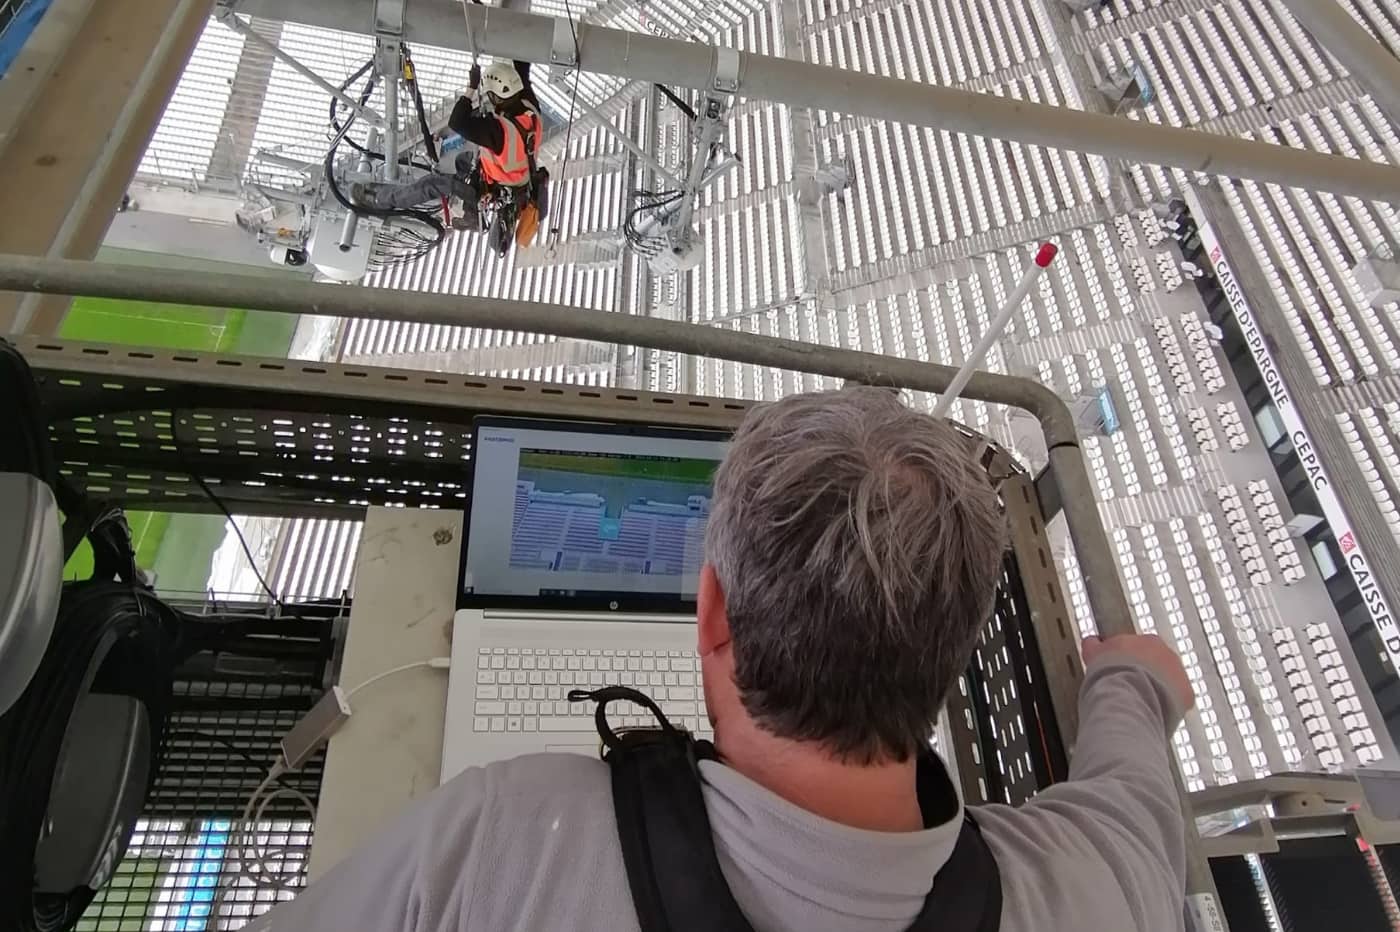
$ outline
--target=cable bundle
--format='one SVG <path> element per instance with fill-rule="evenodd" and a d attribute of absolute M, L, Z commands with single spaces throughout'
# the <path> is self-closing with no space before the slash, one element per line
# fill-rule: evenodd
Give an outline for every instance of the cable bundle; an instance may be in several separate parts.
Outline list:
<path fill-rule="evenodd" d="M 53 932 L 73 928 L 96 891 L 85 886 L 62 892 L 36 891 L 36 852 L 43 837 L 52 831 L 50 805 L 60 763 L 73 749 L 66 746 L 67 731 L 80 702 L 90 693 L 130 696 L 142 704 L 151 738 L 147 765 L 148 783 L 155 778 L 175 666 L 181 650 L 181 615 L 159 601 L 143 583 L 136 567 L 129 528 L 120 508 L 87 499 L 52 470 L 52 459 L 35 384 L 22 356 L 0 340 L 0 380 L 8 390 L 2 397 L 17 399 L 25 420 L 2 465 L 32 472 L 54 484 L 64 511 L 65 560 L 85 536 L 93 544 L 94 578 L 65 585 L 51 638 L 35 673 L 15 704 L 0 717 L 0 906 L 0 928 L 8 932 Z M 125 850 L 135 824 L 119 825 L 116 837 L 104 838 L 109 872 Z M 203 638 L 212 627 L 187 629 Z"/>
<path fill-rule="evenodd" d="M 66 730 L 79 701 L 89 692 L 132 696 L 144 705 L 152 738 L 148 774 L 155 777 L 178 649 L 178 615 L 146 589 L 123 582 L 90 580 L 66 586 L 53 636 L 38 671 L 19 701 L 0 720 L 0 874 L 0 928 L 22 932 L 55 932 L 72 928 L 96 891 L 84 886 L 62 893 L 35 892 L 35 851 L 46 828 L 55 774 L 63 754 Z M 128 843 L 133 825 L 123 825 L 113 851 L 112 865 Z"/>
<path fill-rule="evenodd" d="M 336 154 L 342 141 L 367 158 L 380 161 L 387 159 L 385 154 L 368 149 L 349 135 L 357 116 L 351 109 L 343 124 L 339 121 L 339 111 L 344 102 L 333 96 L 330 106 L 331 142 L 323 162 L 324 176 L 333 197 L 342 207 L 354 214 L 381 218 L 387 221 L 375 241 L 370 267 L 374 271 L 426 255 L 442 242 L 446 231 L 444 225 L 432 211 L 416 208 L 377 208 L 352 203 L 341 189 L 335 175 Z M 427 122 L 411 57 L 405 48 L 406 71 L 413 76 L 406 81 L 413 98 L 424 145 L 430 159 L 436 162 L 436 151 Z M 357 81 L 366 78 L 358 99 L 362 108 L 372 96 L 378 78 L 370 72 L 374 64 L 372 58 L 339 86 L 343 94 Z M 412 166 L 433 170 L 435 166 L 409 161 Z"/>
<path fill-rule="evenodd" d="M 236 616 L 194 616 L 166 606 L 145 584 L 136 564 L 129 527 L 120 507 L 88 498 L 57 474 L 48 440 L 48 429 L 34 378 L 24 359 L 10 344 L 0 339 L 0 421 L 9 426 L 13 442 L 0 449 L 0 469 L 31 473 L 54 487 L 63 511 L 65 560 L 85 537 L 92 544 L 94 572 L 90 580 L 65 584 L 54 629 L 35 674 L 12 707 L 0 715 L 0 929 L 4 932 L 60 932 L 74 927 L 96 892 L 88 885 L 62 891 L 38 891 L 37 853 L 46 837 L 56 837 L 47 850 L 65 852 L 66 834 L 84 815 L 50 811 L 61 765 L 78 760 L 85 748 L 68 732 L 81 702 L 90 694 L 129 697 L 140 703 L 150 737 L 143 799 L 157 776 L 176 665 L 186 657 L 240 635 L 251 620 Z M 126 850 L 135 822 L 130 820 L 103 839 L 96 886 L 104 884 Z M 198 476 L 195 480 L 218 502 Z"/>
<path fill-rule="evenodd" d="M 654 192 L 643 190 L 633 192 L 634 206 L 625 217 L 623 228 L 624 236 L 630 246 L 641 255 L 652 256 L 660 251 L 657 235 L 645 236 L 637 229 L 636 222 L 638 216 L 645 212 L 657 212 L 666 207 L 677 202 L 683 197 L 685 192 L 678 190 L 665 190 Z"/>

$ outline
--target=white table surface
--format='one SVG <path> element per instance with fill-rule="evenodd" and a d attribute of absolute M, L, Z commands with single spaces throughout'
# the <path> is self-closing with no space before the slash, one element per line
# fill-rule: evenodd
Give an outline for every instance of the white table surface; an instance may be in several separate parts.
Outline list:
<path fill-rule="evenodd" d="M 436 788 L 440 776 L 448 671 L 424 667 L 398 673 L 368 687 L 351 700 L 352 715 L 329 743 L 309 866 L 312 881 L 386 826 L 411 800 Z M 462 512 L 373 507 L 368 509 L 357 558 L 352 605 L 339 682 L 347 690 L 382 671 L 414 661 L 450 656 L 457 570 L 462 531 Z"/>

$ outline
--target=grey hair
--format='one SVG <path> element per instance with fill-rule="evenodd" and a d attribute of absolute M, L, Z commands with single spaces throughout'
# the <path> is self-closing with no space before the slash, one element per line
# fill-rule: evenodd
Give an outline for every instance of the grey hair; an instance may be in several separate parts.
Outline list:
<path fill-rule="evenodd" d="M 911 410 L 887 389 L 853 386 L 836 392 L 795 395 L 750 411 L 717 473 L 706 535 L 706 555 L 723 589 L 732 640 L 736 682 L 744 707 L 760 726 L 783 738 L 820 743 L 841 759 L 862 763 L 907 759 L 927 744 L 938 709 L 967 663 L 989 611 L 1000 569 L 1005 529 L 997 497 L 968 440 L 949 423 Z"/>

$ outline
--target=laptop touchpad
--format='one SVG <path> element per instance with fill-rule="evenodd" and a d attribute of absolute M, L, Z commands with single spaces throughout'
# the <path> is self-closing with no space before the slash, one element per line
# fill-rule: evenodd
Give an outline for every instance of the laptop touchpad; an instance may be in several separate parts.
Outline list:
<path fill-rule="evenodd" d="M 575 753 L 597 758 L 599 753 L 599 742 L 595 740 L 591 743 L 565 744 L 547 744 L 545 748 L 546 752 L 560 752 Z"/>

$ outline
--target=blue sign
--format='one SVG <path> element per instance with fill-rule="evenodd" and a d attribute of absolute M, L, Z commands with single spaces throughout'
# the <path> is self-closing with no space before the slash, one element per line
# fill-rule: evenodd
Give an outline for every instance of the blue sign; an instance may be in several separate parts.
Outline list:
<path fill-rule="evenodd" d="M 1155 89 L 1145 70 L 1139 64 L 1134 63 L 1131 68 L 1131 72 L 1138 85 L 1140 92 L 1139 97 L 1143 104 L 1151 105 L 1155 100 Z"/>
<path fill-rule="evenodd" d="M 1121 426 L 1110 391 L 1107 386 L 1100 390 L 1098 405 L 1100 413 L 1100 419 L 1103 426 L 1104 433 L 1110 435 L 1117 432 Z"/>

